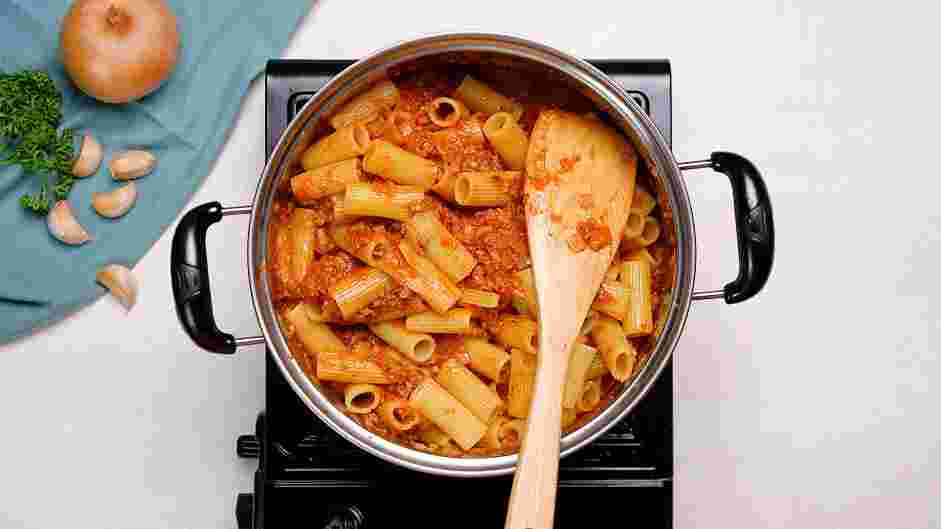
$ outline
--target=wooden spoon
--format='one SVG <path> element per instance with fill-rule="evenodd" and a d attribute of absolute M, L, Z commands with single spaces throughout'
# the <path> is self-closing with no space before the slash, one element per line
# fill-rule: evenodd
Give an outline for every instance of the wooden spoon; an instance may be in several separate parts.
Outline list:
<path fill-rule="evenodd" d="M 558 473 L 562 392 L 571 346 L 574 342 L 617 248 L 628 214 L 636 176 L 637 157 L 631 145 L 617 131 L 597 120 L 557 110 L 548 110 L 540 113 L 531 136 L 527 158 L 526 206 L 527 228 L 539 309 L 539 352 L 534 392 L 508 508 L 505 529 L 552 529 Z"/>

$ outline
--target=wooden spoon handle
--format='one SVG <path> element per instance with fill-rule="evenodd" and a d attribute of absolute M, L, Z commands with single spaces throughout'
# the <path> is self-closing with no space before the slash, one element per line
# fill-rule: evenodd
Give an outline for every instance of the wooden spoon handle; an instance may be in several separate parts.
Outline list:
<path fill-rule="evenodd" d="M 563 345 L 557 350 L 543 342 L 540 349 L 540 355 L 532 402 L 508 507 L 505 529 L 552 529 L 557 487 L 561 424 L 562 389 L 567 365 L 568 355 L 558 352 L 566 350 Z M 556 357 L 563 357 L 562 362 Z"/>

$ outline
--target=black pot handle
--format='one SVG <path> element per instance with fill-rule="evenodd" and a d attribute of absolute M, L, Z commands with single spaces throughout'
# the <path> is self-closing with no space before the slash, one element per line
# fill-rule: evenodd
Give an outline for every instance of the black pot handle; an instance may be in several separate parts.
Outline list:
<path fill-rule="evenodd" d="M 263 343 L 263 337 L 237 338 L 220 330 L 215 323 L 212 305 L 206 247 L 206 234 L 209 227 L 228 215 L 250 213 L 251 207 L 223 208 L 219 202 L 210 202 L 194 208 L 185 214 L 176 228 L 172 242 L 170 264 L 171 282 L 177 314 L 184 329 L 196 344 L 210 352 L 222 354 L 232 354 L 241 345 Z"/>
<path fill-rule="evenodd" d="M 727 175 L 731 183 L 739 253 L 739 273 L 737 278 L 720 290 L 693 293 L 693 300 L 722 298 L 729 304 L 742 302 L 754 296 L 763 288 L 771 273 L 774 250 L 774 230 L 771 204 L 765 183 L 758 169 L 747 159 L 737 154 L 722 151 L 712 153 L 710 159 L 678 164 L 681 170 L 709 168 Z"/>

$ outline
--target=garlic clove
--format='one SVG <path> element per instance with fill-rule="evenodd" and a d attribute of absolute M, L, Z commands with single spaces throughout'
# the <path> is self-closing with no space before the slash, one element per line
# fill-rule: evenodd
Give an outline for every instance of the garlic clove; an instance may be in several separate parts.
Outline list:
<path fill-rule="evenodd" d="M 92 193 L 92 206 L 99 215 L 109 218 L 117 218 L 122 216 L 128 212 L 136 202 L 137 198 L 137 192 L 135 183 L 131 181 L 125 185 L 109 192 Z"/>
<path fill-rule="evenodd" d="M 78 157 L 74 161 L 71 171 L 73 175 L 79 178 L 83 178 L 96 173 L 101 163 L 103 156 L 103 150 L 101 145 L 91 134 L 85 134 L 83 137 Z"/>
<path fill-rule="evenodd" d="M 114 180 L 129 180 L 139 178 L 148 174 L 156 167 L 156 157 L 148 151 L 142 150 L 128 150 L 119 153 L 113 157 L 109 164 L 110 171 Z"/>
<path fill-rule="evenodd" d="M 74 245 L 81 245 L 93 239 L 89 234 L 78 222 L 75 217 L 71 207 L 67 201 L 62 200 L 56 203 L 47 215 L 47 226 L 52 236 L 65 244 Z"/>
<path fill-rule="evenodd" d="M 136 303 L 138 291 L 138 286 L 137 281 L 131 270 L 124 266 L 116 264 L 109 264 L 99 269 L 96 274 L 96 281 L 108 289 L 115 298 L 129 311 Z"/>

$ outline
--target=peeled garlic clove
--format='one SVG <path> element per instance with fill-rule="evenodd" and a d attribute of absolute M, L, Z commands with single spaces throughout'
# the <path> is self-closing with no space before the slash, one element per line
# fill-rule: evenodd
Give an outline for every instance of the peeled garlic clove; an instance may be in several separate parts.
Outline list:
<path fill-rule="evenodd" d="M 92 193 L 92 206 L 98 214 L 104 217 L 111 218 L 115 218 L 120 217 L 127 213 L 135 203 L 137 198 L 136 184 L 132 181 L 110 192 Z"/>
<path fill-rule="evenodd" d="M 128 310 L 132 308 L 136 302 L 137 298 L 138 287 L 136 279 L 130 269 L 124 266 L 115 264 L 111 264 L 101 267 L 96 274 L 96 281 L 110 290 L 111 294 Z"/>
<path fill-rule="evenodd" d="M 156 164 L 156 157 L 148 151 L 142 150 L 128 150 L 117 154 L 110 162 L 109 166 L 112 176 L 116 180 L 129 180 L 139 178 L 148 174 L 153 170 Z"/>
<path fill-rule="evenodd" d="M 53 237 L 66 244 L 73 245 L 81 245 L 93 239 L 86 230 L 78 223 L 68 202 L 63 200 L 56 203 L 47 215 L 47 225 L 49 230 Z"/>
<path fill-rule="evenodd" d="M 75 160 L 71 169 L 72 174 L 77 177 L 82 178 L 89 176 L 97 172 L 103 157 L 103 150 L 101 145 L 91 134 L 84 134 L 78 156 Z"/>

